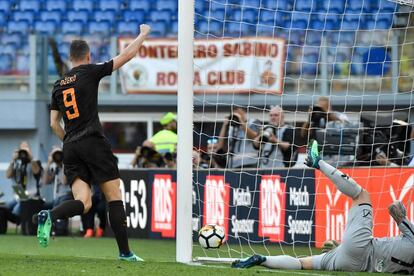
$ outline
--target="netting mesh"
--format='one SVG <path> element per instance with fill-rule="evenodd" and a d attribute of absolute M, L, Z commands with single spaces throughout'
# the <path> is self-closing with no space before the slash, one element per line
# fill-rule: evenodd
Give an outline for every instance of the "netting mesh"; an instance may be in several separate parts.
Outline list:
<path fill-rule="evenodd" d="M 374 235 L 387 236 L 399 234 L 386 210 L 388 204 L 399 198 L 407 205 L 409 216 L 413 220 L 413 170 L 409 167 L 411 159 L 411 108 L 398 99 L 405 96 L 410 103 L 413 86 L 414 35 L 411 6 L 401 6 L 391 1 L 331 0 L 322 1 L 294 0 L 196 0 L 195 5 L 194 102 L 195 108 L 194 127 L 193 230 L 197 231 L 203 224 L 216 224 L 225 228 L 228 243 L 220 249 L 199 251 L 199 244 L 194 242 L 195 256 L 242 257 L 256 252 L 266 254 L 285 253 L 297 256 L 315 253 L 314 249 L 329 239 L 341 240 L 352 202 L 343 195 L 320 173 L 304 166 L 306 144 L 313 138 L 319 142 L 324 160 L 352 176 L 371 194 L 374 210 Z"/>

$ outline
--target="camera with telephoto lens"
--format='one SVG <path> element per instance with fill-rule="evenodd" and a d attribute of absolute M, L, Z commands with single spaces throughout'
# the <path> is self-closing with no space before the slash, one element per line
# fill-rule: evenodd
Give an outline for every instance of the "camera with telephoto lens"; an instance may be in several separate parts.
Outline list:
<path fill-rule="evenodd" d="M 63 159 L 63 152 L 60 150 L 55 151 L 52 155 L 52 158 L 53 162 L 58 163 L 62 163 Z"/>
<path fill-rule="evenodd" d="M 21 163 L 26 164 L 30 162 L 29 155 L 29 154 L 26 150 L 22 149 L 18 151 L 18 155 L 17 160 L 20 160 Z"/>
<path fill-rule="evenodd" d="M 234 113 L 232 113 L 226 118 L 228 118 L 230 125 L 234 126 L 238 126 L 241 123 L 240 120 L 239 116 Z"/>
<path fill-rule="evenodd" d="M 260 140 L 262 143 L 266 143 L 270 141 L 270 138 L 273 134 L 274 136 L 274 128 L 271 126 L 265 126 L 262 131 L 260 136 Z"/>

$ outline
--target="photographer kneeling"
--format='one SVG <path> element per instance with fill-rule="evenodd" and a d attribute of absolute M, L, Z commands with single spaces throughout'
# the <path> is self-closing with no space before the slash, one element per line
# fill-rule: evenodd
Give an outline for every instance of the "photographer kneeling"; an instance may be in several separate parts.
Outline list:
<path fill-rule="evenodd" d="M 12 223 L 20 224 L 21 208 L 21 201 L 29 199 L 29 198 L 39 196 L 39 184 L 41 173 L 41 166 L 39 161 L 33 160 L 33 156 L 30 148 L 27 142 L 24 141 L 20 144 L 19 148 L 14 151 L 12 160 L 9 165 L 6 172 L 6 178 L 12 179 L 12 183 L 16 198 L 6 204 L 9 211 L 8 218 Z"/>
<path fill-rule="evenodd" d="M 269 113 L 269 125 L 265 125 L 259 135 L 254 140 L 253 146 L 258 149 L 260 153 L 259 158 L 259 168 L 268 168 L 289 167 L 293 166 L 295 161 L 293 157 L 294 150 L 292 145 L 293 139 L 293 129 L 288 125 L 284 123 L 284 110 L 279 106 L 274 106 Z"/>

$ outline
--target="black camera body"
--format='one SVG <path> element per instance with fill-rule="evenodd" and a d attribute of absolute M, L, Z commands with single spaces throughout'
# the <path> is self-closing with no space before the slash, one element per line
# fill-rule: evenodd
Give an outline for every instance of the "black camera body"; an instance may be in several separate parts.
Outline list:
<path fill-rule="evenodd" d="M 22 149 L 18 151 L 18 155 L 17 159 L 21 161 L 24 164 L 26 164 L 30 162 L 29 155 L 29 154 L 26 150 Z"/>
<path fill-rule="evenodd" d="M 63 162 L 63 151 L 59 150 L 57 151 L 56 151 L 52 154 L 52 158 L 53 162 L 57 163 L 59 164 Z"/>
<path fill-rule="evenodd" d="M 275 128 L 273 126 L 267 125 L 269 126 L 264 126 L 264 127 L 261 132 L 260 139 L 260 140 L 262 143 L 266 143 L 270 141 L 270 137 L 275 134 Z"/>

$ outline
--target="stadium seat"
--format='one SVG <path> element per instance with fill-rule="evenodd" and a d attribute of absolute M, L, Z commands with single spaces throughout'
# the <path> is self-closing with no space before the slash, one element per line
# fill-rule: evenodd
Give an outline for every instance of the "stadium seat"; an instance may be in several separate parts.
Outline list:
<path fill-rule="evenodd" d="M 268 36 L 272 37 L 276 34 L 275 29 L 273 26 L 264 25 L 260 25 L 260 24 L 256 26 L 256 34 L 259 36 Z"/>
<path fill-rule="evenodd" d="M 198 13 L 202 13 L 205 9 L 204 5 L 205 1 L 206 0 L 195 0 L 195 12 Z"/>
<path fill-rule="evenodd" d="M 282 11 L 287 11 L 291 10 L 291 6 L 289 2 L 290 1 L 282 0 L 263 0 L 262 3 L 263 7 L 267 9 Z"/>
<path fill-rule="evenodd" d="M 8 44 L 3 44 L 1 48 L 0 46 L 0 54 L 5 54 L 15 56 L 17 51 L 17 48 L 18 46 L 12 43 Z"/>
<path fill-rule="evenodd" d="M 317 0 L 297 0 L 295 1 L 294 10 L 297 11 L 305 11 L 307 12 L 316 11 L 316 8 Z"/>
<path fill-rule="evenodd" d="M 392 23 L 394 15 L 393 13 L 378 13 L 374 15 L 373 18 L 378 21 L 382 20 L 387 21 Z"/>
<path fill-rule="evenodd" d="M 51 21 L 47 21 L 45 22 L 41 21 L 37 21 L 34 26 L 34 30 L 39 33 L 44 34 L 52 34 L 56 32 L 56 26 L 55 22 Z"/>
<path fill-rule="evenodd" d="M 359 29 L 360 27 L 360 22 L 357 20 L 353 20 L 345 21 L 345 19 L 342 23 L 341 28 L 342 31 L 355 31 Z"/>
<path fill-rule="evenodd" d="M 39 17 L 41 21 L 52 21 L 56 23 L 60 22 L 62 20 L 62 16 L 60 12 L 58 11 L 42 11 L 41 13 L 40 11 Z"/>
<path fill-rule="evenodd" d="M 261 0 L 241 0 L 244 2 L 242 2 L 243 7 L 254 8 L 260 8 L 261 6 Z"/>
<path fill-rule="evenodd" d="M 159 22 L 151 22 L 147 23 L 151 26 L 151 31 L 150 35 L 153 37 L 164 37 L 166 34 L 166 24 L 163 22 L 157 21 Z"/>
<path fill-rule="evenodd" d="M 322 30 L 307 30 L 305 36 L 305 44 L 309 46 L 320 46 L 321 44 L 323 32 L 323 28 Z"/>
<path fill-rule="evenodd" d="M 223 23 L 218 21 L 213 20 L 207 21 L 204 20 L 197 23 L 199 24 L 196 26 L 197 36 L 202 36 L 204 37 L 209 35 L 217 37 L 221 37 L 223 33 Z"/>
<path fill-rule="evenodd" d="M 326 13 L 341 14 L 344 12 L 345 8 L 345 1 L 341 0 L 332 0 L 328 1 L 321 1 L 320 8 L 317 10 Z"/>
<path fill-rule="evenodd" d="M 227 37 L 238 37 L 247 36 L 251 34 L 252 32 L 251 30 L 252 26 L 247 25 L 249 24 L 245 24 L 238 22 L 231 22 L 227 21 L 224 25 L 224 36 Z"/>
<path fill-rule="evenodd" d="M 214 11 L 217 10 L 225 10 L 228 5 L 224 2 L 213 1 L 209 1 L 209 5 L 206 8 L 206 10 Z"/>
<path fill-rule="evenodd" d="M 169 37 L 177 37 L 178 33 L 178 21 L 173 21 L 171 24 L 171 28 L 169 33 L 168 34 Z"/>
<path fill-rule="evenodd" d="M 38 12 L 40 10 L 40 6 L 41 2 L 36 0 L 21 0 L 18 6 L 18 10 L 24 11 L 27 10 L 34 11 Z"/>
<path fill-rule="evenodd" d="M 6 0 L 1 0 L 0 3 L 0 11 L 7 12 L 9 12 L 11 8 L 11 6 L 12 6 L 10 1 Z"/>
<path fill-rule="evenodd" d="M 0 37 L 0 40 L 1 44 L 10 44 L 21 45 L 23 41 L 22 35 L 18 34 L 19 33 L 11 34 L 7 34 L 3 33 Z"/>
<path fill-rule="evenodd" d="M 110 22 L 106 21 L 95 22 L 93 21 L 88 23 L 88 33 L 91 34 L 96 34 L 109 35 L 111 31 L 110 24 Z"/>
<path fill-rule="evenodd" d="M 144 22 L 146 17 L 146 12 L 142 10 L 134 10 L 136 11 L 125 10 L 122 14 L 123 21 L 128 22 L 133 21 Z"/>
<path fill-rule="evenodd" d="M 205 18 L 210 18 L 215 20 L 222 21 L 224 22 L 225 18 L 225 11 L 223 10 L 217 10 L 213 11 L 205 11 L 205 15 L 204 13 Z"/>
<path fill-rule="evenodd" d="M 73 10 L 77 11 L 81 10 L 85 10 L 91 12 L 94 8 L 94 4 L 93 0 L 73 0 Z"/>
<path fill-rule="evenodd" d="M 247 23 L 256 24 L 258 21 L 258 15 L 256 10 L 254 9 L 245 9 L 242 11 L 236 10 L 238 11 L 233 12 L 232 17 L 232 18 L 234 21 Z"/>
<path fill-rule="evenodd" d="M 151 12 L 150 13 L 149 18 L 151 21 L 156 22 L 161 21 L 166 23 L 169 24 L 171 20 L 171 13 L 168 11 L 153 11 Z"/>
<path fill-rule="evenodd" d="M 133 21 L 124 22 L 120 21 L 122 22 L 118 22 L 116 29 L 117 33 L 121 35 L 137 35 L 139 31 L 139 27 L 138 23 Z"/>
<path fill-rule="evenodd" d="M 84 10 L 79 10 L 81 11 L 68 11 L 66 16 L 68 21 L 79 21 L 83 23 L 87 23 L 89 20 L 89 15 L 88 11 Z"/>
<path fill-rule="evenodd" d="M 67 1 L 61 0 L 47 0 L 45 6 L 46 10 L 51 11 L 57 11 L 66 12 L 67 8 Z"/>
<path fill-rule="evenodd" d="M 156 9 L 159 10 L 166 10 L 172 12 L 177 12 L 178 8 L 178 0 L 159 0 L 157 1 L 156 2 Z"/>
<path fill-rule="evenodd" d="M 369 30 L 386 30 L 391 28 L 392 26 L 392 21 L 381 19 L 379 20 L 370 20 L 366 22 L 366 29 Z"/>
<path fill-rule="evenodd" d="M 396 11 L 398 7 L 399 6 L 395 3 L 390 1 L 384 0 L 379 0 L 378 6 L 380 14 L 382 12 L 387 12 L 392 13 Z"/>
<path fill-rule="evenodd" d="M 339 45 L 343 45 L 352 46 L 355 44 L 355 40 L 356 32 L 354 31 L 348 31 L 343 30 L 336 32 L 332 32 L 328 34 L 328 40 L 330 44 L 334 46 Z"/>
<path fill-rule="evenodd" d="M 115 22 L 115 12 L 111 10 L 107 10 L 105 11 L 95 11 L 92 16 L 94 20 L 98 22 L 103 21 Z"/>
<path fill-rule="evenodd" d="M 110 10 L 114 11 L 118 11 L 120 8 L 120 2 L 116 0 L 101 0 L 99 3 L 99 9 L 103 11 Z"/>
<path fill-rule="evenodd" d="M 12 65 L 12 57 L 9 55 L 4 54 L 0 54 L 0 73 L 5 74 L 9 73 L 11 71 Z"/>
<path fill-rule="evenodd" d="M 81 35 L 83 32 L 83 22 L 81 21 L 65 21 L 61 23 L 61 25 L 62 33 L 67 34 Z"/>
<path fill-rule="evenodd" d="M 357 14 L 362 12 L 369 13 L 371 10 L 371 6 L 370 4 L 371 0 L 348 0 L 347 3 L 346 7 L 346 11 L 349 13 L 355 13 Z"/>
<path fill-rule="evenodd" d="M 30 11 L 16 11 L 12 13 L 12 17 L 14 21 L 26 21 L 32 24 L 34 20 L 34 12 Z"/>
<path fill-rule="evenodd" d="M 7 25 L 7 32 L 9 33 L 13 33 L 28 34 L 30 30 L 30 27 L 29 22 L 25 21 L 19 21 L 17 22 L 13 21 L 9 21 Z"/>
<path fill-rule="evenodd" d="M 128 7 L 128 9 L 133 11 L 136 10 L 143 10 L 147 12 L 149 12 L 151 9 L 151 1 L 153 0 L 130 0 Z"/>
<path fill-rule="evenodd" d="M 267 10 L 261 10 L 259 14 L 259 24 L 264 25 L 266 25 L 273 26 L 275 22 L 276 17 L 276 13 L 275 11 Z"/>

